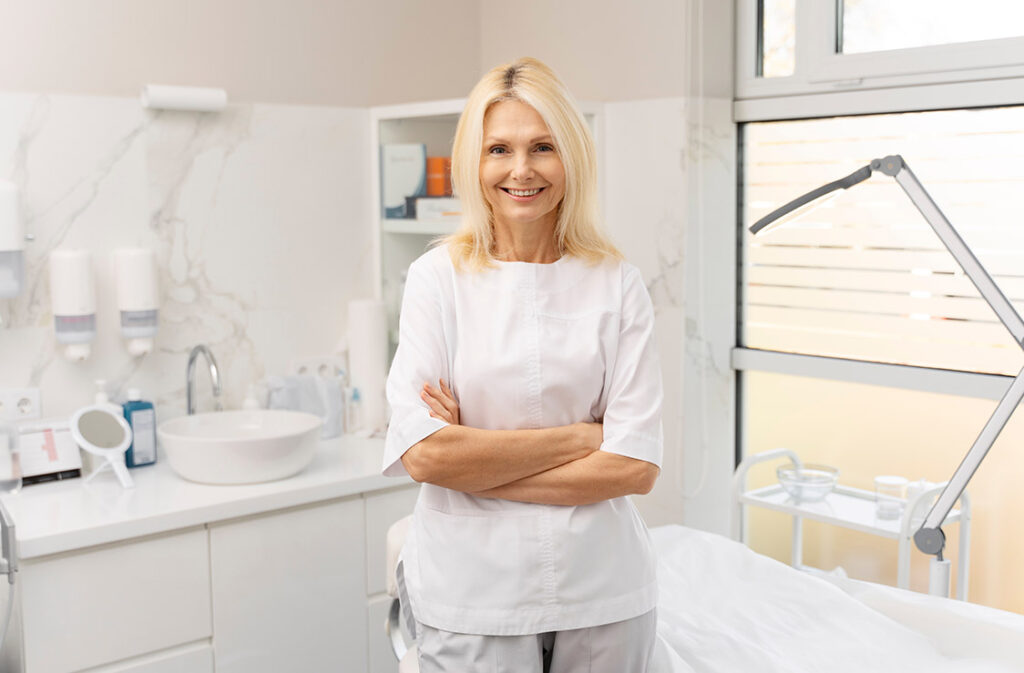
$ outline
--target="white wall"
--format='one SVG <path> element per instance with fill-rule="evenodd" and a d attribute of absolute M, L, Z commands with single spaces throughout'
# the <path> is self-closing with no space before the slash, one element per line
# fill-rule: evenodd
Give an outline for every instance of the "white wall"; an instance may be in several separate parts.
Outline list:
<path fill-rule="evenodd" d="M 226 88 L 232 102 L 348 106 L 363 106 L 464 96 L 477 77 L 479 8 L 477 0 L 161 0 L 0 0 L 0 90 L 133 97 L 145 82 Z"/>
<path fill-rule="evenodd" d="M 533 56 L 545 61 L 555 70 L 578 99 L 594 101 L 615 101 L 686 96 L 686 33 L 684 29 L 688 0 L 642 0 L 631 2 L 616 0 L 520 0 L 513 5 L 495 0 L 480 0 L 480 59 L 481 71 L 521 56 Z"/>

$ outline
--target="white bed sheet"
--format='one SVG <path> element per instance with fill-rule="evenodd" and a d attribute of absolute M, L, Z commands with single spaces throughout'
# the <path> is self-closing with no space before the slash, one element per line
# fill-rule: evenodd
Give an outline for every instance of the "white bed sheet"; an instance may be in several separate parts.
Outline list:
<path fill-rule="evenodd" d="M 760 673 L 855 673 L 1024 673 L 1024 616 L 859 582 L 835 580 L 840 584 L 804 573 L 757 553 L 728 538 L 679 526 L 664 526 L 650 530 L 659 556 L 659 642 L 652 673 L 719 673 L 756 671 Z"/>

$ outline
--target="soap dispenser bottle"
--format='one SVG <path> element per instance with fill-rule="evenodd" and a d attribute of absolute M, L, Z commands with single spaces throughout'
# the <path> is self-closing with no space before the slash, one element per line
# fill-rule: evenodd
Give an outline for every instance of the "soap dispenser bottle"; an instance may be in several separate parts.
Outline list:
<path fill-rule="evenodd" d="M 123 404 L 123 414 L 133 431 L 133 440 L 125 455 L 127 467 L 131 468 L 146 465 L 150 465 L 156 462 L 156 426 L 154 405 L 150 402 L 141 400 L 141 393 L 138 389 L 132 388 L 127 391 L 128 401 Z"/>

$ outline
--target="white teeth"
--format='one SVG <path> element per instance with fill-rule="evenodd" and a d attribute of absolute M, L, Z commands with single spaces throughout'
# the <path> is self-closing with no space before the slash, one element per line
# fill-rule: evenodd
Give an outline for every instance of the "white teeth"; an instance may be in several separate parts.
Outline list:
<path fill-rule="evenodd" d="M 526 197 L 531 196 L 537 193 L 542 190 L 538 189 L 527 190 L 523 190 L 507 189 L 510 194 L 521 197 Z"/>

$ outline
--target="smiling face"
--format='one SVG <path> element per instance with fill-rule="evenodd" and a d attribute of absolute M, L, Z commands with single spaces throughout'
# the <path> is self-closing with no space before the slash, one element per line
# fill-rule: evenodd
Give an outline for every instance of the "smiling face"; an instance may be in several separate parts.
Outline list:
<path fill-rule="evenodd" d="M 565 194 L 565 171 L 550 131 L 540 115 L 533 107 L 516 100 L 497 102 L 487 111 L 483 126 L 483 142 L 479 173 L 482 190 L 492 212 L 495 227 L 514 227 L 526 225 L 541 225 L 549 228 L 553 236 L 558 215 L 558 207 Z"/>

